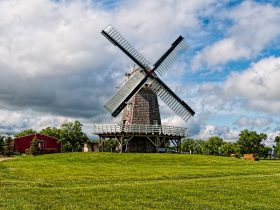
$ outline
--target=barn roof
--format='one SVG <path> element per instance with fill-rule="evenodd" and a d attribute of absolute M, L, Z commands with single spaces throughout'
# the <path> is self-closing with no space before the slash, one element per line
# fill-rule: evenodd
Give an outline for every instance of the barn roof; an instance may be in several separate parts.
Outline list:
<path fill-rule="evenodd" d="M 57 138 L 42 134 L 36 133 L 37 134 L 32 134 L 24 136 L 14 138 L 14 140 L 18 140 L 23 139 L 29 138 L 28 137 L 33 139 L 34 138 L 42 140 L 48 140 L 46 139 L 51 140 L 58 141 L 58 140 Z"/>

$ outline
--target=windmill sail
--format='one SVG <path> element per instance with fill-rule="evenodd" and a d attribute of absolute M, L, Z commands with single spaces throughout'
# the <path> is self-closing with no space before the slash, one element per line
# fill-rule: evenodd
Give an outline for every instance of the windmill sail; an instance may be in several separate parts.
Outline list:
<path fill-rule="evenodd" d="M 142 55 L 134 48 L 132 46 L 129 42 L 125 40 L 121 34 L 119 34 L 119 32 L 110 25 L 104 29 L 101 33 L 115 45 L 117 46 L 126 54 L 140 67 L 145 70 L 149 69 L 149 67 L 150 63 L 145 59 L 143 55 Z"/>
<path fill-rule="evenodd" d="M 104 106 L 112 115 L 112 116 L 116 117 L 122 110 L 126 105 L 126 104 L 131 97 L 140 89 L 145 82 L 144 79 L 145 79 L 145 75 L 139 71 L 140 72 L 136 72 L 117 92 Z"/>
<path fill-rule="evenodd" d="M 192 116 L 196 113 L 182 100 L 159 79 L 151 79 L 150 89 L 156 93 L 160 99 L 164 102 L 179 116 L 184 120 L 186 121 Z"/>
<path fill-rule="evenodd" d="M 188 49 L 190 48 L 190 45 L 186 42 L 182 36 L 179 36 L 171 46 L 161 58 L 156 62 L 152 71 L 156 72 L 157 73 L 161 76 L 170 69 L 175 62 L 178 56 L 182 54 Z"/>

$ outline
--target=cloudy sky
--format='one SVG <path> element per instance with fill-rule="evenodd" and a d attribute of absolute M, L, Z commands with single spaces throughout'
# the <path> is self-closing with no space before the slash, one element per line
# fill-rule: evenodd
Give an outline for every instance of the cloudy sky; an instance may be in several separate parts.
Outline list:
<path fill-rule="evenodd" d="M 131 60 L 104 38 L 100 33 L 110 23 L 133 44 L 151 63 L 155 62 L 180 34 L 190 43 L 191 49 L 179 59 L 171 70 L 162 79 L 196 111 L 196 115 L 186 124 L 161 102 L 160 106 L 163 124 L 188 127 L 190 137 L 206 139 L 210 136 L 217 135 L 227 140 L 236 139 L 241 129 L 251 129 L 268 134 L 271 139 L 280 132 L 280 6 L 277 0 L 265 1 L 190 0 L 186 1 L 176 0 L 104 0 L 0 0 L 0 133 L 13 133 L 28 128 L 39 129 L 49 126 L 58 126 L 65 121 L 80 120 L 84 125 L 84 130 L 90 135 L 92 123 L 118 123 L 119 119 L 112 118 L 102 106 L 111 97 L 124 79 L 124 73 L 128 72 Z"/>

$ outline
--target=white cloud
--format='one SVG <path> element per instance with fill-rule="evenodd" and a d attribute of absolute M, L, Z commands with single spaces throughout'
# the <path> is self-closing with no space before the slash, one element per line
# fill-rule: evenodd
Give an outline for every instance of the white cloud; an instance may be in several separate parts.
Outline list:
<path fill-rule="evenodd" d="M 172 117 L 168 117 L 163 119 L 162 122 L 163 125 L 171 126 L 180 127 L 186 127 L 186 122 L 178 116 L 174 115 L 176 114 L 171 114 L 173 115 Z"/>
<path fill-rule="evenodd" d="M 216 136 L 218 136 L 224 139 L 225 140 L 237 140 L 239 136 L 240 131 L 238 130 L 228 128 L 230 127 L 224 126 L 206 125 L 204 125 L 198 134 L 194 136 L 194 138 L 199 139 L 207 140 L 211 137 Z"/>
<path fill-rule="evenodd" d="M 103 56 L 105 49 L 102 45 L 104 43 L 99 34 L 101 29 L 104 25 L 107 18 L 105 14 L 97 10 L 91 11 L 89 5 L 76 1 L 57 3 L 47 0 L 38 1 L 34 0 L 20 1 L 15 0 L 11 1 L 0 1 L 0 10 L 2 17 L 0 23 L 0 41 L 1 45 L 0 52 L 1 57 L 0 66 L 4 67 L 6 71 L 14 72 L 19 76 L 29 76 L 57 74 L 61 73 L 68 74 L 74 71 L 82 71 L 88 68 L 94 67 L 96 69 L 102 66 L 105 60 Z M 99 49 L 99 53 L 96 53 L 96 49 Z"/>
<path fill-rule="evenodd" d="M 213 10 L 215 7 L 213 0 L 199 0 L 201 1 L 192 0 L 186 1 L 174 0 L 152 1 L 143 0 L 141 1 L 127 1 L 113 16 L 112 24 L 116 25 L 119 31 L 125 33 L 124 35 L 128 38 L 137 49 L 140 49 L 144 56 L 153 63 L 158 59 L 161 55 L 179 35 L 186 34 L 188 41 L 190 36 L 199 37 L 197 36 L 202 36 L 203 32 L 201 28 L 199 17 L 201 16 L 209 10 Z"/>
<path fill-rule="evenodd" d="M 246 116 L 241 116 L 237 119 L 236 123 L 238 126 L 245 127 L 243 126 L 248 127 L 264 127 L 270 125 L 273 121 L 273 119 L 269 117 L 262 117 L 250 118 Z"/>
<path fill-rule="evenodd" d="M 227 80 L 223 82 L 210 82 L 186 86 L 187 85 L 178 86 L 179 91 L 182 98 L 190 98 L 195 104 L 194 108 L 197 113 L 188 125 L 188 129 L 190 136 L 197 138 L 207 139 L 211 136 L 220 134 L 223 138 L 232 140 L 236 138 L 241 130 L 245 128 L 265 132 L 269 132 L 276 122 L 274 118 L 278 116 L 271 116 L 271 113 L 279 113 L 280 108 L 279 104 L 280 98 L 280 87 L 277 78 L 280 78 L 280 58 L 270 57 L 261 60 L 242 72 L 236 72 L 228 76 Z M 217 122 L 223 121 L 226 126 L 221 126 L 213 125 L 208 121 Z M 235 124 L 237 128 L 229 128 Z M 240 118 L 236 120 L 236 116 L 241 116 Z M 262 109 L 262 114 L 257 112 Z M 163 113 L 167 113 L 165 109 Z M 176 119 L 171 117 L 168 119 Z M 190 89 L 193 91 L 188 91 Z"/>
<path fill-rule="evenodd" d="M 35 130 L 40 130 L 46 127 L 51 126 L 59 127 L 62 123 L 69 121 L 73 121 L 74 119 L 72 118 L 47 114 L 46 113 L 43 117 L 38 113 L 34 112 L 30 110 L 22 111 L 14 111 L 0 110 L 0 120 L 1 124 L 0 129 L 0 133 L 11 133 L 18 132 L 22 130 L 31 128 Z"/>
<path fill-rule="evenodd" d="M 279 135 L 280 133 L 280 129 L 277 130 L 273 132 L 268 133 L 267 136 L 267 140 L 265 141 L 265 145 L 267 146 L 271 146 L 275 145 L 275 137 Z"/>
<path fill-rule="evenodd" d="M 225 37 L 222 39 L 206 47 L 201 51 L 197 53 L 192 60 L 192 70 L 198 70 L 206 66 L 211 68 L 215 67 L 215 68 L 230 61 L 236 61 L 240 59 L 249 59 L 261 52 L 266 47 L 276 38 L 280 36 L 280 30 L 279 26 L 280 18 L 280 7 L 274 7 L 269 4 L 259 4 L 252 1 L 245 1 L 233 9 L 230 10 L 226 9 L 218 15 L 223 22 L 226 17 L 231 22 L 232 26 L 228 28 L 223 28 Z"/>
<path fill-rule="evenodd" d="M 225 92 L 229 95 L 235 97 L 244 98 L 247 103 L 247 108 L 261 110 L 268 113 L 279 113 L 280 107 L 280 84 L 276 78 L 280 78 L 280 57 L 270 57 L 261 60 L 253 65 L 248 69 L 240 73 L 235 73 L 230 76 L 225 83 Z"/>
<path fill-rule="evenodd" d="M 225 38 L 225 39 L 218 41 L 212 45 L 205 48 L 192 59 L 192 69 L 198 69 L 203 65 L 207 65 L 211 67 L 213 67 L 219 64 L 224 64 L 229 61 L 248 57 L 250 54 L 250 50 L 245 47 L 239 46 L 237 45 L 239 45 L 235 39 L 231 38 Z"/>
<path fill-rule="evenodd" d="M 201 113 L 206 112 L 211 113 L 244 115 L 251 114 L 256 121 L 260 116 L 256 117 L 256 112 L 262 111 L 261 115 L 265 118 L 270 118 L 271 113 L 279 114 L 280 106 L 280 84 L 276 78 L 280 78 L 280 57 L 268 57 L 260 60 L 241 72 L 235 72 L 229 75 L 224 82 L 210 82 L 204 83 L 187 88 L 181 87 L 182 90 L 187 89 L 192 89 L 192 92 L 185 92 L 186 96 L 188 95 L 195 103 L 196 110 L 197 110 Z"/>

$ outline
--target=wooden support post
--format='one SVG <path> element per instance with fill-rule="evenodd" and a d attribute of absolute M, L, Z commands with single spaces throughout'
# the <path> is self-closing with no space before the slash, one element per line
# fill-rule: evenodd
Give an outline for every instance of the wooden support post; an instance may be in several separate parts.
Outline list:
<path fill-rule="evenodd" d="M 126 139 L 124 143 L 125 147 L 125 152 L 129 152 L 128 149 L 128 143 L 131 142 L 129 141 L 133 139 L 133 136 L 130 136 L 127 140 Z"/>
<path fill-rule="evenodd" d="M 118 136 L 115 136 L 115 138 L 117 142 L 116 147 L 116 151 L 120 151 L 120 140 Z"/>
<path fill-rule="evenodd" d="M 126 140 L 125 145 L 125 151 L 123 152 L 127 153 L 128 151 L 128 144 Z"/>
<path fill-rule="evenodd" d="M 102 143 L 102 152 L 104 152 L 105 140 L 105 138 L 103 138 Z"/>
<path fill-rule="evenodd" d="M 101 150 L 101 137 L 99 135 L 98 144 L 98 152 L 102 151 Z"/>
<path fill-rule="evenodd" d="M 122 134 L 120 141 L 120 153 L 124 152 L 123 151 L 123 144 L 124 136 Z"/>
<path fill-rule="evenodd" d="M 101 137 L 100 135 L 99 140 L 99 153 L 101 149 L 101 152 L 104 152 L 104 137 Z"/>
<path fill-rule="evenodd" d="M 163 145 L 165 149 L 165 143 L 166 137 L 162 137 L 162 140 L 159 136 L 159 146 Z M 166 149 L 163 150 L 166 152 Z"/>
<path fill-rule="evenodd" d="M 156 152 L 159 153 L 160 142 L 160 138 L 158 137 L 156 137 Z"/>
<path fill-rule="evenodd" d="M 181 152 L 181 137 L 177 140 L 179 141 L 178 144 L 178 150 L 180 154 Z"/>
<path fill-rule="evenodd" d="M 176 139 L 175 143 L 176 141 L 176 152 L 179 153 L 180 153 L 181 139 L 182 138 L 177 138 L 179 139 Z"/>

